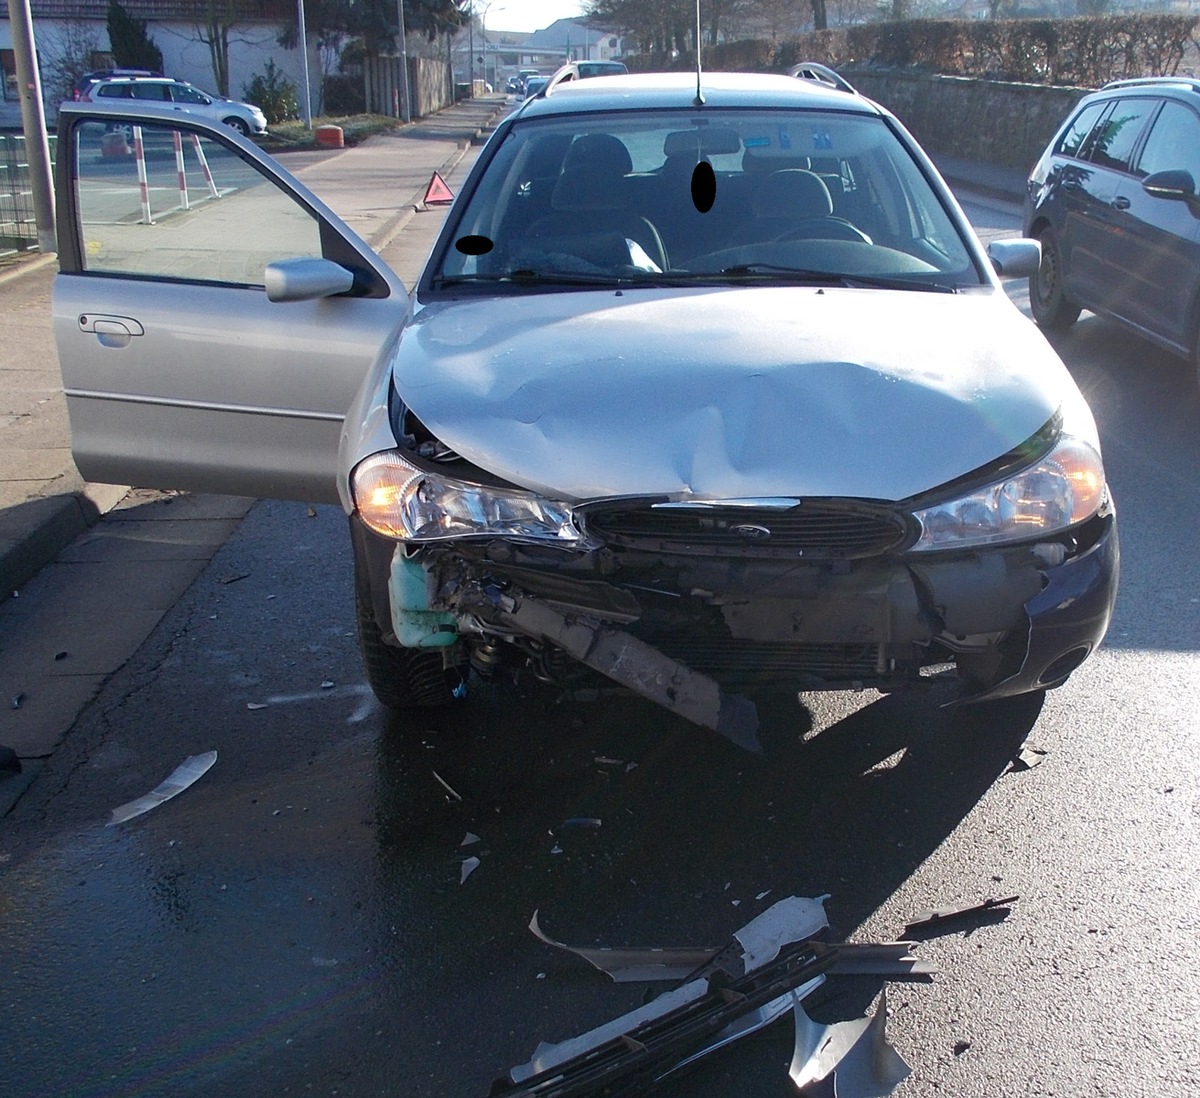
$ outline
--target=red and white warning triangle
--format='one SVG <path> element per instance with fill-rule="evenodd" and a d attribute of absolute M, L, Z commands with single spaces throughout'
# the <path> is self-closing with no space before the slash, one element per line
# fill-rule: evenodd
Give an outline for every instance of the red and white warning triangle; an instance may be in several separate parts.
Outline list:
<path fill-rule="evenodd" d="M 452 203 L 454 195 L 438 171 L 434 171 L 427 188 L 423 201 L 426 206 L 433 205 L 446 205 Z"/>

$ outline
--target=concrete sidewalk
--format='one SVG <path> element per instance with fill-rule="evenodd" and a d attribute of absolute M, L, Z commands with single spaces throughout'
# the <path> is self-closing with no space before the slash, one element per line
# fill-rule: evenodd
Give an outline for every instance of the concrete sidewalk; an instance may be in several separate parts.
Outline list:
<path fill-rule="evenodd" d="M 70 434 L 51 324 L 50 295 L 57 264 L 52 255 L 24 260 L 9 269 L 0 268 L 0 601 L 8 598 L 127 494 L 125 487 L 86 484 L 70 459 Z M 381 253 L 415 216 L 434 170 L 447 175 L 506 109 L 505 96 L 490 96 L 461 102 L 437 114 L 340 152 L 281 154 L 280 161 L 314 191 Z"/>

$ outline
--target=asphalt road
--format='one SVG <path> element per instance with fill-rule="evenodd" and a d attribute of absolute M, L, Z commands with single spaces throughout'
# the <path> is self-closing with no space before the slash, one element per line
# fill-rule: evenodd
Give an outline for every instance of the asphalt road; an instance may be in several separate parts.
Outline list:
<path fill-rule="evenodd" d="M 854 939 L 892 938 L 923 908 L 1019 894 L 1008 917 L 930 939 L 919 950 L 942 967 L 935 978 L 889 985 L 889 1037 L 914 1070 L 898 1098 L 1046 1095 L 1190 1098 L 1200 1091 L 1197 833 L 1200 816 L 1200 599 L 1195 580 L 1200 396 L 1188 367 L 1087 316 L 1056 343 L 1096 410 L 1122 526 L 1123 587 L 1107 645 L 1042 706 L 1025 702 L 994 710 L 943 710 L 948 688 L 913 695 L 809 695 L 768 708 L 759 759 L 631 698 L 568 699 L 527 685 L 479 687 L 457 708 L 401 726 L 372 705 L 357 663 L 345 518 L 335 509 L 261 503 L 72 730 L 0 829 L 0 1092 L 10 1098 L 328 1094 L 481 1097 L 495 1076 L 528 1058 L 539 1041 L 562 1039 L 640 1004 L 643 994 L 539 943 L 526 928 L 533 910 L 555 938 L 586 945 L 714 945 L 781 896 L 825 894 L 835 932 Z M 786 1024 L 725 1052 L 657 1094 L 667 1097 L 787 1096 L 791 1035 Z M 105 828 L 110 809 L 149 790 L 187 756 L 216 749 L 214 768 L 178 798 L 130 824 Z M 818 1004 L 822 1017 L 854 1017 L 871 1003 L 878 981 L 831 979 Z M 1017 228 L 1010 209 L 972 202 L 969 211 L 984 236 Z M 1046 753 L 1032 770 L 1010 765 L 1025 741 Z M 463 858 L 480 862 L 464 881 Z"/>

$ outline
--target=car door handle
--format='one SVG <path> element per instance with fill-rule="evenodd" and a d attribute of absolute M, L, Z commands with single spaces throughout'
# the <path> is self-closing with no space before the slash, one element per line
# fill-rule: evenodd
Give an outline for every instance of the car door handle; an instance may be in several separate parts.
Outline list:
<path fill-rule="evenodd" d="M 78 324 L 81 331 L 95 334 L 102 345 L 108 347 L 124 347 L 128 345 L 132 337 L 145 335 L 143 326 L 133 318 L 101 314 L 81 314 L 78 318 Z"/>
<path fill-rule="evenodd" d="M 1123 211 L 1129 209 L 1131 204 L 1130 199 L 1124 196 L 1118 196 L 1111 201 L 1111 206 L 1117 210 Z"/>

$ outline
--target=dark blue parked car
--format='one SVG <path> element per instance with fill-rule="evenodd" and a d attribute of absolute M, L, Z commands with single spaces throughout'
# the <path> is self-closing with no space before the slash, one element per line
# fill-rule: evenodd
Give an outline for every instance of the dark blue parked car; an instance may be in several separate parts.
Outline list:
<path fill-rule="evenodd" d="M 1118 322 L 1200 367 L 1200 80 L 1171 77 L 1118 81 L 1083 99 L 1036 164 L 1028 182 L 1024 224 L 1026 235 L 1041 240 L 1041 267 L 1029 281 L 1033 318 L 1046 330 L 1069 327 L 1084 307 Z"/>

